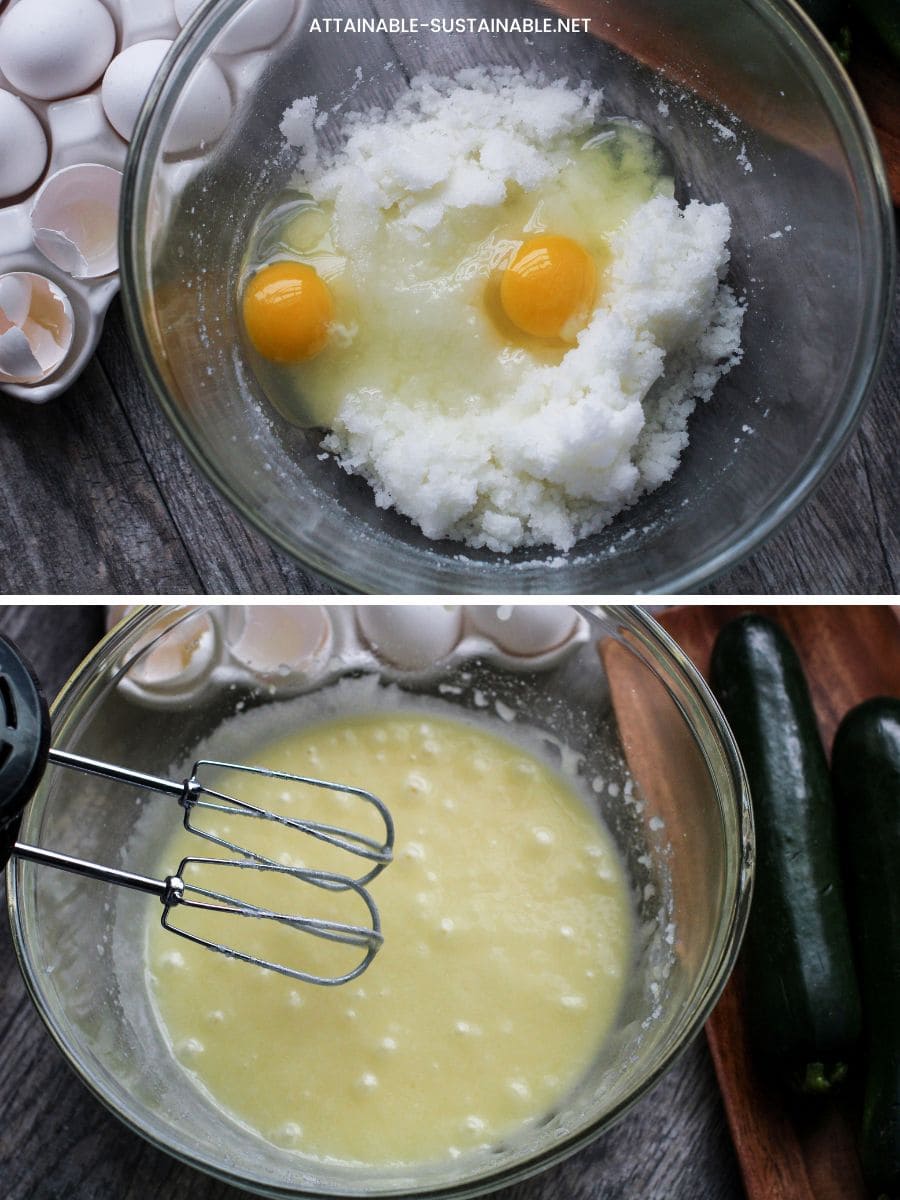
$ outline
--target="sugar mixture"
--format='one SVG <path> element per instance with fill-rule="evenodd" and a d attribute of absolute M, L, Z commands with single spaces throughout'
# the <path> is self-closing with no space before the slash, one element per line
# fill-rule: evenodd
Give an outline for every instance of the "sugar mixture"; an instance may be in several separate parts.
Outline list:
<path fill-rule="evenodd" d="M 247 253 L 244 273 L 245 323 L 265 358 L 259 369 L 272 403 L 296 423 L 330 430 L 323 444 L 346 470 L 368 480 L 378 506 L 397 508 L 433 539 L 451 538 L 499 552 L 543 544 L 566 550 L 673 475 L 688 439 L 689 414 L 739 359 L 742 307 L 726 283 L 730 215 L 723 204 L 677 206 L 668 157 L 647 129 L 601 115 L 601 92 L 508 69 L 472 69 L 451 79 L 419 75 L 391 111 L 369 110 L 340 118 L 318 112 L 315 97 L 299 99 L 285 115 L 281 130 L 299 152 L 295 191 L 262 215 Z M 320 148 L 321 129 L 341 119 L 341 146 L 334 153 Z M 279 303 L 287 288 L 296 307 Z"/>

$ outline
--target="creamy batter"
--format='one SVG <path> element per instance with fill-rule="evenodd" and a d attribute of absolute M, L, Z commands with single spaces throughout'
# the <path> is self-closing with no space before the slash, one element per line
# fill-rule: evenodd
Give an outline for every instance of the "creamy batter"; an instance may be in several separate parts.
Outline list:
<path fill-rule="evenodd" d="M 632 925 L 627 887 L 609 836 L 563 778 L 518 746 L 466 723 L 406 711 L 338 720 L 308 728 L 260 750 L 258 760 L 275 769 L 316 775 L 368 788 L 387 802 L 397 826 L 396 860 L 372 885 L 386 933 L 384 946 L 364 976 L 338 989 L 305 985 L 193 946 L 153 925 L 148 927 L 149 980 L 162 1026 L 176 1056 L 219 1105 L 267 1139 L 310 1155 L 373 1164 L 436 1161 L 490 1144 L 546 1113 L 587 1071 L 615 1018 L 630 960 Z M 253 847 L 283 860 L 355 872 L 358 860 L 317 848 L 266 822 Z M 286 798 L 286 809 L 361 828 L 357 802 L 311 792 Z M 184 855 L 203 853 L 195 838 L 179 830 L 161 865 L 170 872 Z M 253 929 L 259 955 L 277 958 L 286 949 L 276 926 L 271 944 L 263 922 L 241 922 Z M 352 898 L 328 894 L 305 907 L 343 920 L 360 916 L 343 906 Z M 300 935 L 306 966 L 335 967 L 328 946 Z M 240 794 L 272 807 L 272 784 L 261 783 Z"/>

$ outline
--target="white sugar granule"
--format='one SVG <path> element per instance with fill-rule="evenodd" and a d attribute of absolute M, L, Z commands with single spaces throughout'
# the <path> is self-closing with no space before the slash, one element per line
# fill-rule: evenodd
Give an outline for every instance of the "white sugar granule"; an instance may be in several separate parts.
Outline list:
<path fill-rule="evenodd" d="M 301 170 L 309 170 L 314 167 L 318 152 L 316 129 L 321 123 L 321 118 L 317 116 L 317 97 L 304 97 L 296 100 L 284 113 L 279 128 L 282 135 L 288 144 L 299 151 L 298 166 Z"/>
<path fill-rule="evenodd" d="M 562 154 L 547 151 L 548 144 L 567 135 L 591 129 L 602 95 L 584 84 L 573 90 L 563 81 L 547 85 L 534 73 L 525 74 L 512 68 L 471 68 L 451 79 L 424 74 L 416 76 L 389 114 L 377 109 L 348 115 L 344 122 L 345 146 L 320 173 L 310 174 L 308 161 L 300 161 L 305 183 L 318 199 L 335 201 L 335 223 L 342 229 L 342 250 L 350 254 L 363 252 L 368 238 L 377 237 L 384 214 L 396 206 L 412 234 L 436 229 L 448 210 L 476 205 L 498 206 L 504 202 L 511 184 L 530 190 L 557 172 L 563 164 Z M 298 144 L 292 141 L 298 132 L 291 128 L 291 141 L 309 155 L 305 129 Z M 307 101 L 297 101 L 284 117 L 297 116 L 297 106 Z"/>
<path fill-rule="evenodd" d="M 726 206 L 691 203 L 683 210 L 669 197 L 657 196 L 638 208 L 611 237 L 612 263 L 599 306 L 573 348 L 555 365 L 530 364 L 505 393 L 458 411 L 440 411 L 413 374 L 394 394 L 365 386 L 345 395 L 323 446 L 333 452 L 344 469 L 367 479 L 379 505 L 403 512 L 431 538 L 451 537 L 499 552 L 548 543 L 564 551 L 673 475 L 688 439 L 687 422 L 698 399 L 708 400 L 719 378 L 739 360 L 742 307 L 722 280 L 727 267 L 730 220 Z M 348 117 L 345 145 L 327 161 L 315 160 L 303 124 L 300 131 L 304 185 L 319 198 L 332 200 L 340 247 L 352 260 L 383 233 L 387 212 L 413 243 L 435 237 L 449 210 L 471 206 L 501 206 L 511 184 L 530 190 L 562 169 L 558 139 L 590 130 L 596 118 L 600 93 L 553 84 L 506 69 L 466 71 L 453 80 L 418 77 L 393 111 Z M 312 127 L 316 105 L 289 110 Z"/>
<path fill-rule="evenodd" d="M 674 201 L 660 196 L 641 207 L 615 238 L 611 286 L 593 319 L 558 366 L 535 367 L 504 404 L 460 416 L 437 413 L 384 396 L 349 396 L 326 443 L 346 470 L 363 475 L 372 484 L 379 506 L 393 506 L 413 519 L 430 538 L 454 537 L 499 551 L 548 542 L 563 550 L 607 524 L 619 511 L 672 476 L 687 441 L 687 420 L 698 399 L 708 399 L 719 377 L 739 360 L 742 311 L 730 289 L 720 284 L 718 274 L 727 259 L 728 213 L 723 205 L 705 206 L 693 201 L 683 213 Z"/>

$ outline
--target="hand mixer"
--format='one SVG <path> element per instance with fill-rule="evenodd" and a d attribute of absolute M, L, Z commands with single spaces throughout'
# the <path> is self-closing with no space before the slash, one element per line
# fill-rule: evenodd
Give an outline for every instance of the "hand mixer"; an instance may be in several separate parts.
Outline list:
<path fill-rule="evenodd" d="M 356 787 L 238 764 L 200 759 L 184 782 L 160 778 L 50 747 L 50 720 L 46 699 L 30 666 L 12 643 L 0 636 L 0 868 L 13 856 L 157 896 L 163 904 L 163 928 L 224 955 L 309 983 L 331 986 L 349 982 L 367 969 L 383 942 L 379 912 L 367 886 L 392 859 L 394 829 L 390 812 L 379 798 Z M 48 764 L 69 768 L 175 798 L 184 810 L 184 828 L 240 857 L 208 858 L 193 856 L 183 858 L 175 874 L 159 880 L 16 841 L 23 809 L 38 787 Z M 179 927 L 177 913 L 190 908 L 223 915 L 272 921 L 289 930 L 361 949 L 364 957 L 350 970 L 332 976 L 308 972 L 231 947 Z M 282 816 L 201 784 L 198 775 L 203 772 L 246 774 L 348 794 L 374 807 L 384 824 L 384 837 L 380 841 L 336 826 Z M 371 865 L 356 878 L 332 872 L 282 864 L 200 826 L 197 814 L 203 811 L 271 822 L 366 860 Z M 366 926 L 272 910 L 203 884 L 202 872 L 233 872 L 236 889 L 250 880 L 246 873 L 277 874 L 327 892 L 353 892 L 364 902 L 372 922 Z M 193 882 L 186 882 L 184 876 L 190 870 Z"/>

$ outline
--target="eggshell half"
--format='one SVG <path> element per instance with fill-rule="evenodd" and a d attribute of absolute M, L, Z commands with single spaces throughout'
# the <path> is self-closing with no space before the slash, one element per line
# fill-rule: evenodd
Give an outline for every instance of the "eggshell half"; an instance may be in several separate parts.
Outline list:
<path fill-rule="evenodd" d="M 130 698 L 153 708 L 178 708 L 194 702 L 206 686 L 212 669 L 219 661 L 221 643 L 216 623 L 208 613 L 180 610 L 175 614 L 168 614 L 153 623 L 129 655 L 129 666 L 118 682 L 119 689 Z"/>
<path fill-rule="evenodd" d="M 47 378 L 62 364 L 72 344 L 74 329 L 73 311 L 69 299 L 57 285 L 39 274 L 27 272 L 15 272 L 0 276 L 0 381 L 9 383 L 32 384 Z"/>
<path fill-rule="evenodd" d="M 328 654 L 332 643 L 332 627 L 327 612 L 320 606 L 260 606 L 230 608 L 227 619 L 225 636 L 232 658 L 266 683 L 287 682 L 312 673 Z"/>
<path fill-rule="evenodd" d="M 116 30 L 110 13 L 99 0 L 21 0 L 0 19 L 0 68 L 13 87 L 26 96 L 48 101 L 79 94 L 95 83 L 103 73 L 115 49 Z"/>
<path fill-rule="evenodd" d="M 65 168 L 51 175 L 38 191 L 32 208 L 31 219 L 35 245 L 52 262 L 75 278 L 93 278 L 107 275 L 118 268 L 118 212 L 122 173 L 102 164 L 88 163 Z"/>

